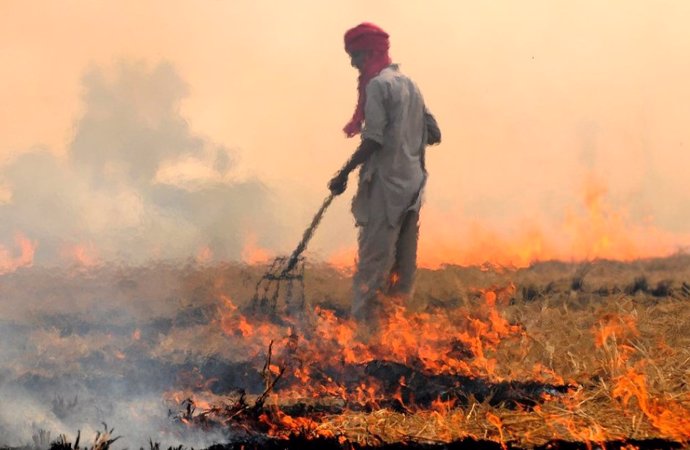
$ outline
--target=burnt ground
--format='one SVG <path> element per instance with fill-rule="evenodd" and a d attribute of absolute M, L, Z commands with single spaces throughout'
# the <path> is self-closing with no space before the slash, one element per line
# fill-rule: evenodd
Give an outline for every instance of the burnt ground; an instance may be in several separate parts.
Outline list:
<path fill-rule="evenodd" d="M 376 445 L 363 445 L 356 443 L 345 442 L 332 438 L 306 438 L 302 436 L 296 436 L 289 439 L 272 439 L 266 437 L 232 443 L 213 445 L 204 450 L 337 450 L 344 448 L 358 450 L 497 450 L 522 450 L 527 448 L 508 442 L 501 443 L 489 440 L 475 439 L 469 438 L 447 443 L 423 443 L 412 441 L 403 441 L 396 443 L 383 443 Z M 599 449 L 620 450 L 633 448 L 641 450 L 668 450 L 686 448 L 680 443 L 660 439 L 607 441 L 593 444 L 560 440 L 553 440 L 541 445 L 528 448 L 535 450 L 586 450 Z M 49 450 L 76 450 L 74 442 L 57 442 L 50 443 Z M 38 450 L 43 447 L 27 446 L 25 447 L 0 447 L 0 450 Z M 160 444 L 151 442 L 147 446 L 140 449 L 161 450 Z M 166 450 L 187 450 L 183 448 L 171 446 Z"/>
<path fill-rule="evenodd" d="M 490 355 L 498 361 L 497 377 L 429 372 L 412 357 L 403 361 L 375 359 L 365 363 L 321 368 L 321 376 L 338 377 L 341 385 L 353 387 L 359 379 L 376 379 L 388 400 L 369 404 L 324 402 L 316 416 L 330 420 L 328 427 L 340 426 L 354 449 L 374 445 L 398 445 L 407 438 L 371 427 L 366 438 L 329 417 L 347 410 L 360 415 L 372 415 L 380 408 L 405 416 L 427 409 L 436 400 L 450 401 L 467 416 L 475 408 L 494 413 L 503 420 L 506 446 L 513 448 L 581 448 L 582 436 L 558 424 L 542 431 L 531 446 L 520 440 L 522 414 L 528 417 L 531 408 L 544 403 L 544 398 L 568 397 L 571 390 L 590 392 L 581 410 L 569 413 L 582 428 L 600 426 L 625 439 L 606 439 L 608 448 L 638 441 L 646 449 L 682 441 L 685 422 L 668 432 L 640 408 L 641 399 L 633 395 L 626 405 L 614 395 L 613 384 L 632 369 L 644 374 L 654 408 L 668 407 L 676 418 L 688 409 L 690 379 L 681 362 L 687 360 L 690 286 L 690 256 L 679 255 L 670 258 L 622 263 L 602 260 L 580 265 L 546 261 L 521 270 L 452 267 L 420 271 L 417 296 L 408 309 L 418 314 L 460 309 L 481 318 L 482 289 L 493 288 L 498 291 L 498 307 L 507 320 L 525 330 L 528 337 L 507 341 Z M 28 268 L 0 277 L 0 298 L 5 306 L 0 314 L 0 358 L 6 362 L 0 370 L 3 403 L 0 409 L 0 444 L 14 447 L 28 443 L 43 429 L 53 434 L 96 431 L 104 421 L 136 439 L 148 436 L 205 447 L 224 434 L 216 434 L 210 441 L 187 439 L 188 432 L 162 431 L 162 423 L 178 427 L 165 411 L 176 406 L 166 399 L 153 421 L 132 418 L 130 410 L 177 389 L 192 394 L 208 393 L 220 398 L 240 390 L 255 396 L 264 391 L 265 341 L 249 349 L 233 348 L 242 337 L 224 335 L 217 322 L 229 305 L 218 296 L 226 293 L 240 310 L 246 303 L 263 268 L 232 265 L 201 267 L 191 265 L 155 265 L 147 268 L 107 267 L 80 270 Z M 331 310 L 338 318 L 346 318 L 350 278 L 336 270 L 320 266 L 307 268 L 306 293 L 313 305 Z M 451 431 L 408 432 L 425 445 L 406 441 L 407 448 L 457 448 L 473 445 L 499 445 L 499 431 L 483 417 L 473 417 L 464 426 L 467 433 L 484 438 L 468 441 Z M 314 403 L 291 402 L 285 410 L 295 417 L 314 415 Z M 245 448 L 287 448 L 281 439 L 263 435 L 260 444 L 244 441 Z M 611 324 L 616 335 L 598 346 L 593 332 Z M 289 386 L 289 374 L 273 387 L 278 395 Z M 320 443 L 327 449 L 337 441 L 301 441 L 302 448 Z M 559 417 L 557 411 L 541 412 L 542 417 Z M 613 360 L 626 351 L 626 362 Z M 609 408 L 612 413 L 599 416 L 597 412 Z M 436 437 L 450 444 L 431 443 Z"/>

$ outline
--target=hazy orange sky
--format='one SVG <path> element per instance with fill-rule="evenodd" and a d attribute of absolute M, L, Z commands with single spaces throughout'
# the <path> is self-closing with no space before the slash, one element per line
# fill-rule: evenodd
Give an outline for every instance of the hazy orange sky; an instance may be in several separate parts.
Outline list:
<path fill-rule="evenodd" d="M 341 129 L 352 113 L 356 97 L 356 74 L 342 48 L 343 31 L 362 21 L 373 21 L 391 33 L 391 57 L 417 82 L 443 130 L 443 144 L 428 150 L 429 181 L 421 227 L 421 260 L 427 264 L 494 262 L 522 264 L 536 258 L 572 258 L 660 256 L 690 245 L 690 126 L 690 3 L 686 1 L 400 1 L 92 1 L 0 1 L 0 211 L 6 219 L 0 243 L 6 249 L 18 248 L 17 233 L 36 243 L 38 251 L 81 253 L 87 248 L 104 259 L 123 255 L 117 248 L 134 244 L 115 235 L 136 233 L 143 226 L 154 237 L 145 251 L 152 257 L 203 253 L 219 244 L 228 258 L 255 247 L 271 253 L 291 251 L 326 193 L 325 183 L 356 147 L 357 141 L 345 139 Z M 320 257 L 350 260 L 356 234 L 348 209 L 355 182 L 329 211 L 310 248 Z M 161 185 L 197 193 L 222 184 L 229 190 L 240 183 L 261 186 L 267 203 L 228 201 L 223 215 L 204 217 L 203 227 L 193 220 L 203 212 L 217 210 L 223 195 L 189 197 L 184 225 L 174 218 L 175 202 L 150 188 Z M 80 167 L 90 153 L 99 154 L 98 174 L 124 173 L 133 160 L 107 162 L 134 139 L 142 150 L 153 132 L 161 149 L 148 164 L 156 170 L 121 177 L 113 174 L 106 190 Z M 43 206 L 64 186 L 68 213 L 54 219 Z M 181 132 L 197 150 L 165 152 L 166 142 L 178 143 Z M 232 234 L 223 235 L 223 222 L 239 219 Z M 270 206 L 272 216 L 258 216 L 251 210 Z M 108 151 L 114 139 L 125 134 L 129 140 Z M 260 228 L 240 218 L 247 214 L 264 223 Z M 40 163 L 22 155 L 42 153 Z M 46 185 L 34 193 L 31 179 Z"/>

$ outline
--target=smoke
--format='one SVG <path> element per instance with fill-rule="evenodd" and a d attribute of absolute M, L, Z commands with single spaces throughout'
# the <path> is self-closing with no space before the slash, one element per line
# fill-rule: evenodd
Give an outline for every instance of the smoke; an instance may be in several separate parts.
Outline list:
<path fill-rule="evenodd" d="M 74 442 L 79 431 L 81 443 L 92 444 L 97 433 L 113 429 L 112 437 L 120 437 L 116 443 L 116 448 L 139 448 L 145 445 L 150 439 L 164 446 L 175 446 L 182 445 L 189 448 L 206 448 L 214 444 L 227 441 L 228 437 L 219 431 L 207 430 L 203 431 L 190 429 L 182 431 L 168 417 L 168 412 L 158 392 L 130 399 L 123 396 L 119 399 L 98 396 L 81 389 L 83 396 L 76 395 L 64 398 L 58 396 L 38 398 L 33 394 L 17 386 L 5 387 L 0 386 L 0 394 L 6 403 L 15 405 L 15 408 L 0 408 L 0 442 L 3 446 L 44 448 L 63 433 L 70 442 Z M 35 447 L 36 442 L 35 438 L 40 437 L 42 432 L 48 439 Z M 60 405 L 67 405 L 68 411 L 62 411 Z"/>
<path fill-rule="evenodd" d="M 60 158 L 45 147 L 36 147 L 22 154 L 4 167 L 0 175 L 8 192 L 6 201 L 0 203 L 0 213 L 3 217 L 0 231 L 5 237 L 21 233 L 37 244 L 34 263 L 49 265 L 71 260 L 79 263 L 115 261 L 139 265 L 151 259 L 183 259 L 195 254 L 203 247 L 210 247 L 216 259 L 239 258 L 243 248 L 243 236 L 250 230 L 264 237 L 271 234 L 261 232 L 270 223 L 275 230 L 272 201 L 267 188 L 257 179 L 238 177 L 234 172 L 238 152 L 195 134 L 179 111 L 180 102 L 188 94 L 188 88 L 171 64 L 164 62 L 152 67 L 136 62 L 121 62 L 112 72 L 95 66 L 82 78 L 84 111 L 75 126 L 74 135 L 66 155 Z"/>
<path fill-rule="evenodd" d="M 188 447 L 203 448 L 228 439 L 223 430 L 195 430 L 175 421 L 169 412 L 180 410 L 180 406 L 166 394 L 191 387 L 189 373 L 210 378 L 209 371 L 228 382 L 235 379 L 236 367 L 229 363 L 209 365 L 208 360 L 216 354 L 208 347 L 214 339 L 221 349 L 229 346 L 217 324 L 220 302 L 206 277 L 212 276 L 208 268 L 181 267 L 177 265 L 152 264 L 145 267 L 129 268 L 106 266 L 79 271 L 35 267 L 1 275 L 0 294 L 4 305 L 0 320 L 0 398 L 0 447 L 32 444 L 35 436 L 40 436 L 41 430 L 51 433 L 51 442 L 64 432 L 73 443 L 77 431 L 81 430 L 82 442 L 91 442 L 97 431 L 103 431 L 102 422 L 115 429 L 114 434 L 123 436 L 115 448 L 139 448 L 151 438 L 165 446 L 182 444 Z M 236 267 L 224 269 L 236 280 L 240 280 Z M 235 381 L 237 387 L 246 387 L 241 382 Z"/>
<path fill-rule="evenodd" d="M 51 431 L 51 441 L 63 432 L 73 441 L 79 429 L 84 443 L 90 441 L 105 423 L 123 437 L 117 445 L 136 448 L 152 438 L 164 444 L 202 448 L 224 439 L 219 432 L 184 430 L 169 417 L 163 394 L 178 384 L 180 374 L 194 369 L 208 357 L 202 347 L 186 353 L 170 347 L 168 335 L 202 325 L 212 327 L 216 306 L 214 296 L 204 292 L 184 292 L 184 266 L 196 254 L 205 262 L 238 259 L 247 251 L 247 235 L 253 248 L 272 246 L 270 231 L 280 230 L 273 212 L 276 206 L 269 189 L 257 179 L 238 175 L 239 151 L 213 142 L 193 132 L 179 110 L 189 88 L 171 64 L 165 62 L 152 66 L 138 62 L 121 62 L 112 69 L 93 67 L 82 77 L 83 111 L 76 123 L 67 153 L 60 156 L 46 146 L 36 146 L 20 154 L 0 169 L 0 237 L 0 274 L 4 275 L 0 292 L 4 307 L 0 320 L 0 398 L 0 445 L 28 445 L 43 431 Z"/>

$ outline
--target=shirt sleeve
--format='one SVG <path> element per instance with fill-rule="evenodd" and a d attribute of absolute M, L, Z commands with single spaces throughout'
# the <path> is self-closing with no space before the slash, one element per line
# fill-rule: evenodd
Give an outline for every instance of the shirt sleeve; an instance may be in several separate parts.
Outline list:
<path fill-rule="evenodd" d="M 365 116 L 364 127 L 361 133 L 362 139 L 370 139 L 375 141 L 382 145 L 384 140 L 384 131 L 387 124 L 387 119 L 385 105 L 385 86 L 376 79 L 373 79 L 367 84 L 366 91 Z"/>
<path fill-rule="evenodd" d="M 442 134 L 439 126 L 437 121 L 433 115 L 425 105 L 424 110 L 425 127 L 426 139 L 426 145 L 435 145 L 441 143 Z"/>

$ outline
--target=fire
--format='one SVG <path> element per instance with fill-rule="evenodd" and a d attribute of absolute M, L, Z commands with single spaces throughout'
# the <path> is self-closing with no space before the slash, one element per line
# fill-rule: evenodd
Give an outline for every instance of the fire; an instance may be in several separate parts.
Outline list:
<path fill-rule="evenodd" d="M 504 426 L 502 420 L 496 415 L 491 413 L 487 413 L 486 415 L 489 422 L 497 428 L 499 435 L 499 441 L 503 449 L 507 450 L 507 446 L 505 443 L 503 430 Z"/>
<path fill-rule="evenodd" d="M 538 225 L 529 225 L 523 230 L 506 235 L 500 233 L 481 223 L 460 218 L 455 223 L 468 224 L 464 226 L 453 225 L 446 228 L 442 224 L 448 221 L 440 212 L 432 210 L 422 210 L 422 229 L 420 237 L 418 265 L 425 268 L 437 269 L 445 265 L 482 265 L 488 263 L 508 267 L 525 267 L 537 260 L 549 259 L 549 256 L 555 254 L 555 250 L 548 237 Z"/>
<path fill-rule="evenodd" d="M 635 417 L 635 411 L 640 410 L 653 426 L 665 435 L 670 436 L 674 439 L 684 442 L 690 440 L 690 409 L 677 399 L 668 398 L 664 395 L 653 395 L 649 389 L 648 378 L 643 371 L 646 365 L 646 360 L 633 361 L 632 357 L 638 350 L 630 341 L 640 335 L 635 317 L 628 314 L 618 316 L 606 315 L 594 330 L 596 346 L 607 351 L 611 364 L 611 372 L 614 377 L 611 395 L 624 409 Z M 635 399 L 636 408 L 632 407 Z"/>
<path fill-rule="evenodd" d="M 330 430 L 325 429 L 321 429 L 321 425 L 317 422 L 305 417 L 292 417 L 284 413 L 277 408 L 271 415 L 263 414 L 259 417 L 259 421 L 268 426 L 268 434 L 272 436 L 287 438 L 293 435 L 304 435 L 310 437 L 319 437 L 330 438 L 335 437 L 334 433 Z"/>
<path fill-rule="evenodd" d="M 200 247 L 195 256 L 195 260 L 198 264 L 205 265 L 210 263 L 214 260 L 214 255 L 212 249 L 207 245 Z"/>
<path fill-rule="evenodd" d="M 94 267 L 100 264 L 100 259 L 98 255 L 98 252 L 94 245 L 90 243 L 82 243 L 80 244 L 68 245 L 63 248 L 62 251 L 63 258 L 72 262 L 82 268 L 87 268 Z"/>
<path fill-rule="evenodd" d="M 564 377 L 550 358 L 531 360 L 538 349 L 551 356 L 560 349 L 549 350 L 550 342 L 539 342 L 524 325 L 516 323 L 510 314 L 518 289 L 514 283 L 470 291 L 472 300 L 460 306 L 416 312 L 405 309 L 394 299 L 382 299 L 390 305 L 372 335 L 362 335 L 357 323 L 329 309 L 317 306 L 303 318 L 285 316 L 276 321 L 236 306 L 219 282 L 215 287 L 222 307 L 217 322 L 228 348 L 237 349 L 250 360 L 263 362 L 262 378 L 267 391 L 247 400 L 247 407 L 230 406 L 205 392 L 201 380 L 193 384 L 197 389 L 176 398 L 193 398 L 197 413 L 182 417 L 194 427 L 213 419 L 228 425 L 228 415 L 248 410 L 257 398 L 262 400 L 261 414 L 244 420 L 257 420 L 261 431 L 282 440 L 297 435 L 308 437 L 343 438 L 338 428 L 361 420 L 363 429 L 375 426 L 371 421 L 384 414 L 423 421 L 415 437 L 447 440 L 484 435 L 506 447 L 516 440 L 517 426 L 535 421 L 543 424 L 518 437 L 526 442 L 545 442 L 551 439 L 573 440 L 603 446 L 610 440 L 634 436 L 618 422 L 631 419 L 633 431 L 645 426 L 645 432 L 686 442 L 690 439 L 688 398 L 663 395 L 648 372 L 655 368 L 641 363 L 639 340 L 643 337 L 636 309 L 611 308 L 588 323 L 590 334 L 578 334 L 592 354 L 580 363 L 584 370 L 569 376 L 568 389 L 562 390 Z M 445 379 L 505 383 L 509 390 L 516 389 L 515 380 L 548 380 L 556 385 L 547 387 L 527 406 L 518 403 L 510 412 L 504 404 L 490 405 L 491 397 L 477 400 L 448 396 L 448 390 L 430 399 L 417 396 L 421 379 L 433 384 Z M 397 429 L 384 425 L 394 440 L 409 435 L 410 423 Z M 336 412 L 300 413 L 311 405 L 341 408 Z M 507 351 L 519 367 L 505 363 Z M 390 375 L 391 380 L 382 379 L 376 370 Z"/>
<path fill-rule="evenodd" d="M 410 313 L 399 305 L 391 308 L 374 341 L 366 343 L 357 339 L 357 324 L 350 320 L 337 317 L 333 311 L 316 307 L 310 320 L 313 329 L 308 335 L 296 335 L 292 326 L 285 327 L 248 316 L 237 307 L 227 295 L 219 293 L 224 308 L 218 321 L 227 338 L 254 355 L 265 354 L 267 348 L 278 337 L 272 359 L 263 369 L 270 378 L 279 377 L 285 364 L 291 367 L 290 373 L 293 380 L 291 387 L 280 392 L 280 400 L 285 401 L 303 398 L 339 398 L 351 404 L 378 408 L 387 395 L 375 379 L 369 379 L 349 388 L 321 372 L 348 365 L 354 367 L 374 361 L 398 361 L 404 365 L 415 361 L 430 373 L 447 374 L 479 375 L 498 379 L 495 373 L 496 360 L 492 355 L 503 339 L 510 339 L 520 335 L 521 330 L 501 316 L 498 306 L 515 287 L 484 291 L 482 313 L 475 316 L 463 309 L 435 314 L 425 313 Z M 277 436 L 286 430 L 314 433 L 313 422 L 291 417 L 279 411 L 274 415 L 263 419 Z M 399 388 L 392 396 L 403 407 L 409 407 Z M 400 387 L 406 386 L 405 376 L 397 380 Z M 465 348 L 463 352 L 452 354 L 452 348 Z M 438 411 L 445 404 L 439 400 L 435 404 Z M 313 364 L 324 369 L 319 370 Z"/>
<path fill-rule="evenodd" d="M 37 243 L 28 239 L 23 233 L 16 233 L 14 239 L 15 243 L 19 250 L 18 254 L 1 245 L 0 246 L 0 274 L 10 273 L 22 267 L 30 267 L 33 263 L 35 251 L 37 247 Z"/>
<path fill-rule="evenodd" d="M 141 337 L 141 333 L 140 329 L 136 328 L 132 334 L 132 340 L 135 341 L 140 341 Z"/>
<path fill-rule="evenodd" d="M 356 265 L 357 254 L 357 250 L 355 246 L 351 245 L 342 247 L 332 252 L 327 256 L 326 261 L 331 265 L 341 270 L 345 271 L 352 268 Z"/>
<path fill-rule="evenodd" d="M 626 340 L 638 335 L 637 324 L 636 318 L 631 315 L 628 314 L 624 315 L 608 315 L 602 318 L 598 324 L 598 329 L 593 330 L 595 334 L 595 343 L 597 347 L 601 348 L 611 341 L 615 344 L 616 342 Z"/>
<path fill-rule="evenodd" d="M 673 399 L 665 398 L 665 396 L 657 397 L 650 394 L 647 384 L 647 377 L 635 368 L 631 367 L 622 375 L 615 380 L 616 383 L 612 391 L 613 397 L 621 403 L 624 408 L 630 407 L 633 399 L 635 399 L 638 407 L 653 426 L 665 435 L 670 436 L 674 439 L 684 442 L 690 440 L 690 409 L 680 401 Z"/>
<path fill-rule="evenodd" d="M 258 235 L 253 232 L 248 232 L 246 236 L 243 248 L 241 252 L 241 260 L 248 264 L 257 264 L 266 262 L 272 257 L 268 250 L 263 248 L 258 245 Z"/>
<path fill-rule="evenodd" d="M 580 195 L 583 202 L 577 207 L 567 207 L 559 213 L 561 218 L 550 225 L 543 221 L 525 219 L 514 229 L 501 231 L 471 218 L 427 207 L 422 209 L 418 264 L 422 268 L 437 269 L 447 265 L 479 266 L 487 263 L 510 268 L 526 267 L 535 262 L 549 260 L 577 261 L 597 259 L 609 259 L 627 261 L 642 258 L 668 256 L 683 246 L 690 246 L 690 235 L 673 234 L 654 227 L 652 217 L 641 223 L 635 223 L 624 208 L 612 206 L 608 200 L 608 190 L 601 180 L 592 175 L 586 179 Z M 342 247 L 328 256 L 327 261 L 334 266 L 342 269 L 354 267 L 356 248 L 354 244 L 348 247 Z"/>

